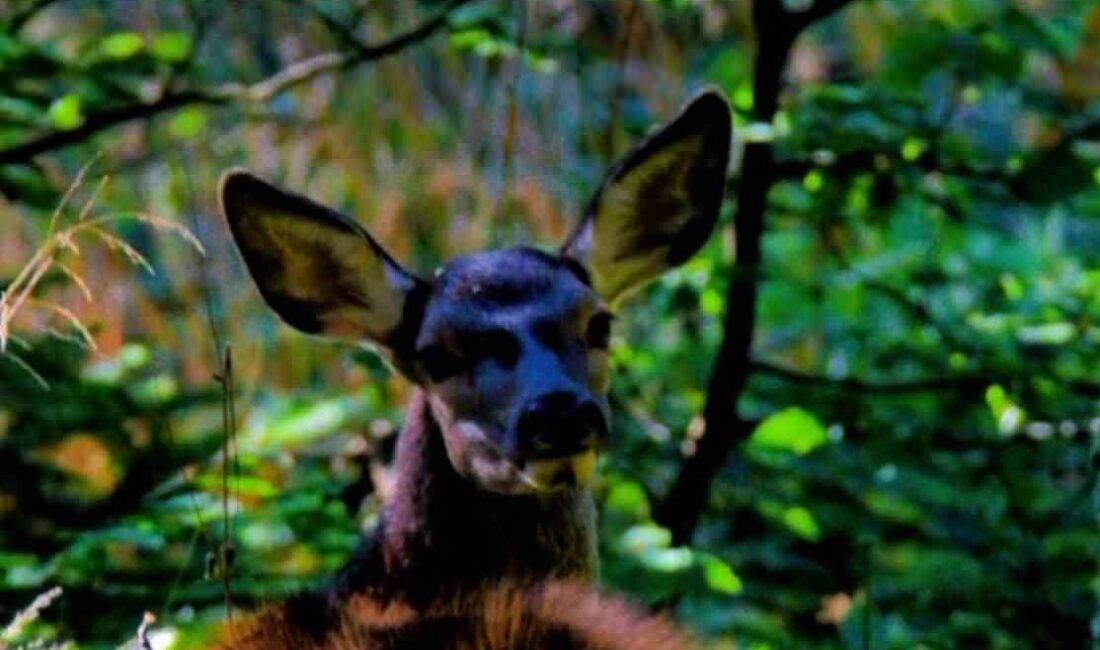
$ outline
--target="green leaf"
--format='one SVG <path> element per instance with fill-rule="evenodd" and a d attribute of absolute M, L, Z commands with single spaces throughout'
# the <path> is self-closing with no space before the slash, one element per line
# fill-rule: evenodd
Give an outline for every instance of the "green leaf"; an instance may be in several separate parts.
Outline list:
<path fill-rule="evenodd" d="M 274 485 L 262 478 L 251 476 L 231 476 L 229 482 L 230 496 L 237 495 L 244 495 L 263 499 L 272 497 L 278 493 Z M 220 474 L 208 473 L 196 478 L 195 485 L 200 488 L 220 495 L 224 487 L 223 478 Z"/>
<path fill-rule="evenodd" d="M 721 315 L 724 302 L 723 298 L 719 292 L 712 288 L 707 288 L 700 294 L 700 307 L 705 315 L 716 316 Z"/>
<path fill-rule="evenodd" d="M 123 346 L 114 356 L 103 358 L 85 368 L 81 375 L 84 380 L 94 383 L 103 384 L 116 384 L 122 381 L 134 371 L 143 368 L 151 362 L 152 356 L 151 350 L 145 345 L 134 343 L 130 343 Z"/>
<path fill-rule="evenodd" d="M 825 427 L 815 416 L 797 407 L 790 407 L 765 419 L 754 431 L 749 442 L 750 448 L 767 449 L 792 452 L 798 455 L 805 455 L 828 441 L 828 435 Z"/>
<path fill-rule="evenodd" d="M 643 524 L 629 528 L 620 539 L 620 546 L 629 552 L 639 555 L 649 550 L 667 548 L 671 542 L 671 532 L 664 528 L 653 524 Z"/>
<path fill-rule="evenodd" d="M 919 138 L 913 137 L 908 137 L 904 142 L 901 149 L 901 153 L 904 160 L 911 162 L 917 160 L 927 149 L 927 142 Z"/>
<path fill-rule="evenodd" d="M 452 46 L 461 49 L 471 49 L 482 43 L 494 41 L 494 37 L 486 30 L 478 28 L 465 30 L 453 33 L 449 39 Z"/>
<path fill-rule="evenodd" d="M 821 171 L 815 169 L 806 174 L 803 180 L 803 187 L 810 192 L 819 192 L 824 186 L 824 176 Z"/>
<path fill-rule="evenodd" d="M 173 63 L 181 62 L 187 59 L 191 52 L 192 44 L 191 38 L 188 34 L 178 31 L 166 31 L 156 35 L 152 41 L 150 48 L 154 58 Z"/>
<path fill-rule="evenodd" d="M 162 373 L 132 384 L 130 390 L 133 397 L 137 403 L 147 406 L 168 402 L 179 394 L 179 385 L 172 375 Z"/>
<path fill-rule="evenodd" d="M 711 554 L 700 554 L 699 558 L 706 582 L 709 588 L 717 592 L 730 595 L 740 593 L 743 588 L 742 582 L 730 565 L 720 558 Z"/>
<path fill-rule="evenodd" d="M 1063 345 L 1071 341 L 1076 335 L 1077 330 L 1075 324 L 1068 322 L 1055 322 L 1022 327 L 1017 331 L 1017 338 L 1022 342 L 1030 344 L 1054 346 Z"/>
<path fill-rule="evenodd" d="M 69 93 L 55 100 L 48 109 L 48 116 L 50 121 L 56 128 L 64 130 L 74 129 L 82 123 L 84 118 L 81 108 L 82 101 L 79 95 L 73 93 Z"/>
<path fill-rule="evenodd" d="M 653 570 L 664 573 L 674 573 L 682 571 L 692 566 L 694 560 L 692 552 L 689 548 L 682 547 L 674 548 L 653 548 L 647 549 L 641 554 L 640 558 L 643 565 Z"/>
<path fill-rule="evenodd" d="M 192 138 L 201 135 L 205 128 L 206 122 L 206 111 L 201 108 L 192 106 L 183 109 L 173 116 L 169 123 L 169 133 L 174 137 L 181 139 Z"/>
<path fill-rule="evenodd" d="M 604 502 L 605 510 L 620 512 L 639 518 L 646 518 L 649 513 L 649 503 L 644 490 L 638 483 L 629 481 L 615 481 L 610 487 Z"/>
<path fill-rule="evenodd" d="M 100 43 L 100 49 L 106 56 L 116 59 L 124 59 L 132 57 L 142 50 L 145 44 L 145 40 L 140 34 L 130 31 L 118 32 L 105 37 Z"/>
<path fill-rule="evenodd" d="M 820 528 L 812 514 L 804 507 L 796 506 L 785 510 L 782 517 L 784 524 L 793 532 L 800 537 L 811 541 L 815 541 L 819 539 L 821 534 Z"/>
<path fill-rule="evenodd" d="M 312 442 L 335 431 L 346 424 L 351 411 L 347 403 L 339 399 L 330 399 L 296 406 L 281 415 L 262 431 L 263 444 L 284 445 L 290 446 Z"/>

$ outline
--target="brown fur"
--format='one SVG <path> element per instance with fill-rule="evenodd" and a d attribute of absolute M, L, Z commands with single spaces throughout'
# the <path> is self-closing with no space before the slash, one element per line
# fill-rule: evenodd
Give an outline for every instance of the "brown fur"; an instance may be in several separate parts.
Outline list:
<path fill-rule="evenodd" d="M 551 581 L 531 588 L 509 582 L 434 604 L 422 610 L 399 601 L 387 601 L 364 595 L 353 596 L 341 609 L 338 622 L 331 632 L 315 639 L 288 621 L 287 605 L 273 606 L 225 631 L 217 650 L 654 650 L 685 650 L 698 647 L 665 616 L 647 614 L 618 598 L 606 595 L 573 581 Z"/>
<path fill-rule="evenodd" d="M 357 593 L 370 593 L 377 597 L 405 601 L 420 607 L 506 578 L 531 582 L 546 578 L 589 578 L 596 572 L 595 508 L 589 491 L 579 487 L 546 495 L 512 496 L 484 492 L 453 470 L 444 451 L 442 436 L 423 395 L 418 390 L 411 403 L 394 462 L 396 480 L 379 529 L 367 539 L 324 597 L 330 607 Z M 301 624 L 313 628 L 316 624 L 309 613 L 299 618 Z"/>

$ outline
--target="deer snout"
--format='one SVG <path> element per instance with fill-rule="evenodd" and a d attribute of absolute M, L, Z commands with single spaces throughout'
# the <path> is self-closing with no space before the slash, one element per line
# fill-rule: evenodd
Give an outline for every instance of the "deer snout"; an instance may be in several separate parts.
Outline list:
<path fill-rule="evenodd" d="M 572 456 L 595 448 L 608 434 L 608 425 L 605 415 L 595 400 L 574 390 L 555 390 L 531 399 L 523 408 L 516 425 L 516 436 L 519 447 L 532 458 L 555 458 Z"/>

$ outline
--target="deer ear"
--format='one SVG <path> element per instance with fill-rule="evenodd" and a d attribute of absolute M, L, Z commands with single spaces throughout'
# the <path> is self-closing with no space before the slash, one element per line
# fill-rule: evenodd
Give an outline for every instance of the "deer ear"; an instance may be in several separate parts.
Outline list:
<path fill-rule="evenodd" d="M 560 253 L 583 264 L 591 274 L 595 289 L 611 305 L 670 268 L 680 265 L 697 252 L 708 239 L 716 224 L 723 196 L 732 127 L 728 102 L 720 92 L 712 89 L 701 93 L 672 121 L 632 150 L 612 168 L 588 205 L 582 221 L 563 246 Z"/>
<path fill-rule="evenodd" d="M 394 349 L 413 323 L 407 322 L 416 311 L 409 302 L 423 297 L 426 284 L 403 269 L 353 220 L 297 194 L 284 191 L 243 170 L 229 170 L 220 181 L 221 206 L 237 246 L 265 301 L 286 323 L 306 333 L 371 341 Z"/>

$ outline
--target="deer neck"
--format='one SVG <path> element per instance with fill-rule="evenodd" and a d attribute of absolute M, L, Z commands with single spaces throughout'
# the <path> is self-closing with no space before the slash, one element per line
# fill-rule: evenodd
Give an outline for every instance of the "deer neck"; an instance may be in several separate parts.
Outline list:
<path fill-rule="evenodd" d="M 503 578 L 521 581 L 538 580 L 552 577 L 591 578 L 597 572 L 595 504 L 587 488 L 576 488 L 539 496 L 514 496 L 491 493 L 478 488 L 472 481 L 459 475 L 448 460 L 440 428 L 428 406 L 426 396 L 418 389 L 409 408 L 405 427 L 400 435 L 394 465 L 395 481 L 369 556 L 373 567 L 364 578 L 368 588 L 412 602 L 429 602 L 444 595 L 479 588 Z"/>

